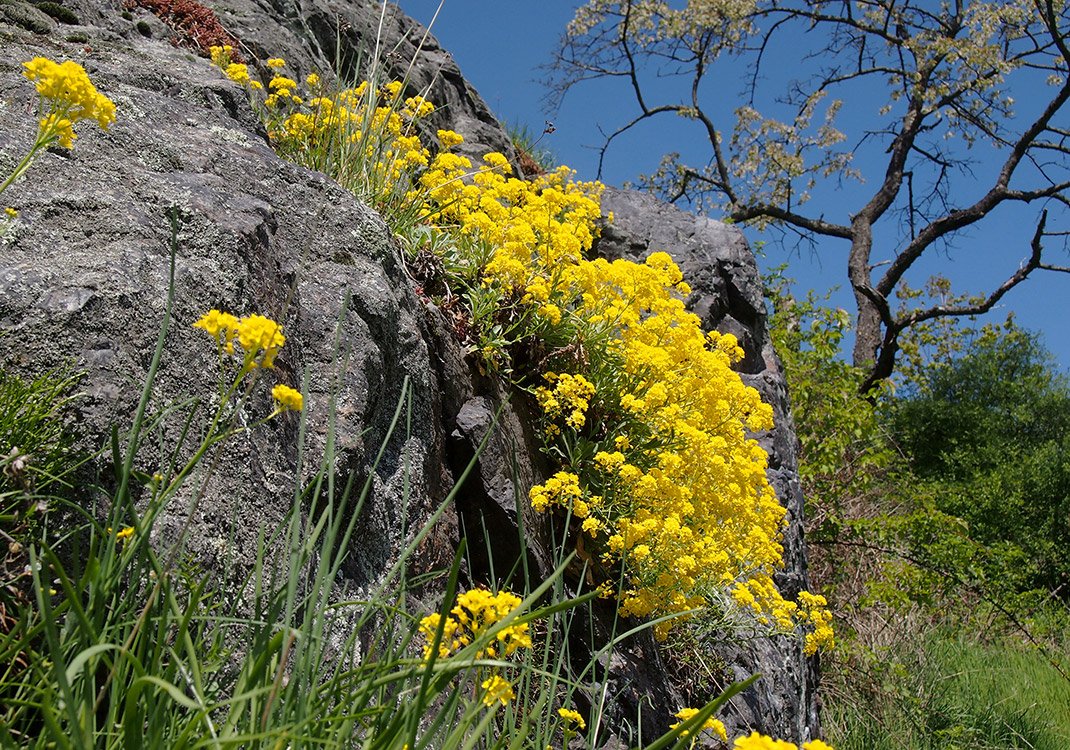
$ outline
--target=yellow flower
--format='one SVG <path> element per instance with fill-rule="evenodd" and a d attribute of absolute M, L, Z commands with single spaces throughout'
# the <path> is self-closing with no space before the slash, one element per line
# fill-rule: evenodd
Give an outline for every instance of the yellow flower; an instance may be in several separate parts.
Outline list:
<path fill-rule="evenodd" d="M 285 67 L 286 63 L 284 59 L 280 58 L 269 58 L 266 62 L 267 67 L 274 69 L 280 69 Z"/>
<path fill-rule="evenodd" d="M 464 140 L 462 136 L 454 131 L 450 130 L 443 130 L 441 129 L 437 131 L 437 135 L 439 142 L 443 149 L 449 149 L 462 144 Z"/>
<path fill-rule="evenodd" d="M 43 140 L 51 141 L 56 139 L 61 147 L 69 149 L 73 147 L 73 141 L 77 137 L 73 130 L 73 121 L 54 113 L 41 119 L 39 131 Z"/>
<path fill-rule="evenodd" d="M 135 529 L 131 526 L 126 526 L 115 533 L 111 527 L 107 527 L 107 533 L 111 534 L 114 533 L 116 541 L 125 545 L 133 536 Z"/>
<path fill-rule="evenodd" d="M 289 96 L 291 91 L 297 87 L 296 81 L 284 76 L 274 76 L 271 80 L 268 85 L 270 89 L 278 92 L 280 96 Z M 287 92 L 284 95 L 283 91 Z"/>
<path fill-rule="evenodd" d="M 583 522 L 580 529 L 592 537 L 596 537 L 600 532 L 604 530 L 604 526 L 600 520 L 594 517 L 587 517 Z"/>
<path fill-rule="evenodd" d="M 36 90 L 43 100 L 47 100 L 54 113 L 74 123 L 84 119 L 95 119 L 100 127 L 106 130 L 115 119 L 115 105 L 109 98 L 98 93 L 82 66 L 72 61 L 59 64 L 47 58 L 38 57 L 23 64 L 25 76 L 36 84 Z"/>
<path fill-rule="evenodd" d="M 238 342 L 248 355 L 255 355 L 260 352 L 264 353 L 260 364 L 265 367 L 272 367 L 274 358 L 278 349 L 284 345 L 285 341 L 281 326 L 272 319 L 260 315 L 252 315 L 243 318 L 238 322 L 237 331 Z"/>
<path fill-rule="evenodd" d="M 251 81 L 247 65 L 239 63 L 229 63 L 224 70 L 225 75 L 231 80 L 243 85 L 248 85 Z"/>
<path fill-rule="evenodd" d="M 557 305 L 550 303 L 541 306 L 538 310 L 538 314 L 542 317 L 547 319 L 551 324 L 555 325 L 559 324 L 562 318 L 562 311 Z"/>
<path fill-rule="evenodd" d="M 566 708 L 559 708 L 558 711 L 559 716 L 567 723 L 575 724 L 581 731 L 587 727 L 584 719 L 581 714 L 574 710 Z"/>
<path fill-rule="evenodd" d="M 315 73 L 310 73 L 305 80 L 306 85 L 311 88 L 315 88 L 319 86 L 321 81 L 319 76 Z"/>
<path fill-rule="evenodd" d="M 484 705 L 490 707 L 498 700 L 503 706 L 508 704 L 515 696 L 511 683 L 498 675 L 494 675 L 486 680 L 481 685 L 485 692 L 482 698 Z"/>
<path fill-rule="evenodd" d="M 192 325 L 196 328 L 201 328 L 220 343 L 228 353 L 233 353 L 233 341 L 238 325 L 238 319 L 231 314 L 222 312 L 216 309 L 212 309 Z"/>
<path fill-rule="evenodd" d="M 272 390 L 272 397 L 278 402 L 280 410 L 286 410 L 301 411 L 303 408 L 303 395 L 298 391 L 290 387 L 283 384 L 277 384 Z"/>
<path fill-rule="evenodd" d="M 18 211 L 12 207 L 6 207 L 4 210 L 5 215 L 12 220 L 16 219 L 18 216 Z"/>
<path fill-rule="evenodd" d="M 704 722 L 701 729 L 709 731 L 718 736 L 723 741 L 727 741 L 727 733 L 724 724 L 720 721 L 711 717 Z M 698 709 L 690 708 L 683 708 L 674 715 L 682 721 L 671 725 L 670 728 L 674 729 L 690 719 L 698 713 Z M 680 735 L 685 737 L 689 735 L 689 731 L 683 730 Z"/>
<path fill-rule="evenodd" d="M 434 637 L 440 625 L 443 631 L 438 652 L 438 658 L 444 658 L 482 638 L 487 631 L 518 608 L 521 603 L 520 598 L 506 591 L 493 594 L 485 589 L 476 588 L 461 594 L 443 622 L 441 616 L 436 613 L 423 618 L 419 627 L 428 642 L 424 649 L 424 659 L 429 658 Z M 493 658 L 512 655 L 518 648 L 530 648 L 532 644 L 527 623 L 506 626 L 497 632 L 494 641 L 477 651 L 476 658 Z M 499 645 L 505 650 L 499 655 Z"/>
<path fill-rule="evenodd" d="M 230 64 L 233 47 L 229 45 L 218 46 L 214 45 L 209 47 L 210 58 L 213 64 L 220 68 L 224 68 Z"/>
<path fill-rule="evenodd" d="M 750 736 L 736 738 L 733 746 L 734 750 L 797 750 L 797 746 L 793 743 L 762 735 L 757 732 L 752 732 Z M 819 746 L 813 750 L 820 750 Z"/>

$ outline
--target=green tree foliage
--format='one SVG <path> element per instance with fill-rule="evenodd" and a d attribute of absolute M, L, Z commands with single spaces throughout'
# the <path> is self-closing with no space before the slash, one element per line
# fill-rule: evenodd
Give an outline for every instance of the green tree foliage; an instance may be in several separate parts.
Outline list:
<path fill-rule="evenodd" d="M 991 309 L 1007 291 L 1039 269 L 1070 270 L 1042 257 L 1045 241 L 1062 233 L 1063 207 L 1070 204 L 1067 131 L 1070 94 L 1070 6 L 1059 0 L 972 0 L 936 3 L 924 0 L 805 1 L 801 0 L 588 0 L 578 11 L 560 46 L 553 83 L 559 95 L 592 79 L 616 80 L 633 103 L 631 116 L 609 130 L 601 156 L 605 159 L 618 138 L 629 131 L 646 132 L 666 154 L 659 169 L 642 181 L 667 199 L 722 212 L 736 222 L 777 227 L 814 239 L 819 252 L 842 243 L 849 248 L 845 272 L 856 301 L 853 364 L 867 368 L 861 391 L 893 374 L 901 340 L 911 328 L 938 317 L 975 315 Z M 927 299 L 895 311 L 906 284 L 922 263 L 993 212 L 1014 206 L 1021 209 L 1020 232 L 1008 237 L 1004 280 L 954 305 Z M 696 161 L 674 152 L 659 123 L 678 117 L 694 125 L 694 140 L 704 152 Z M 833 200 L 809 202 L 824 190 Z"/>
<path fill-rule="evenodd" d="M 844 360 L 842 349 L 850 327 L 849 315 L 812 293 L 802 300 L 793 298 L 782 275 L 767 280 L 773 337 L 785 367 L 799 439 L 813 582 L 827 595 L 837 617 L 838 648 L 823 660 L 824 726 L 833 744 L 842 750 L 909 748 L 1063 748 L 1070 737 L 1070 715 L 1061 708 L 1070 683 L 1065 659 L 1070 638 L 1066 582 L 1070 485 L 1070 390 L 1037 339 L 1010 322 L 977 330 L 945 318 L 915 328 L 904 342 L 905 359 L 897 388 L 885 387 L 864 399 L 856 388 L 865 371 Z M 934 279 L 930 291 L 946 292 L 946 282 Z"/>
<path fill-rule="evenodd" d="M 984 564 L 975 573 L 1018 592 L 1036 589 L 1070 594 L 1070 381 L 1056 372 L 1050 355 L 1035 337 L 1013 326 L 1008 330 L 985 332 L 957 358 L 931 368 L 925 378 L 912 384 L 890 413 L 896 439 L 910 459 L 911 469 L 935 499 L 938 510 L 962 519 L 971 538 L 985 548 Z"/>

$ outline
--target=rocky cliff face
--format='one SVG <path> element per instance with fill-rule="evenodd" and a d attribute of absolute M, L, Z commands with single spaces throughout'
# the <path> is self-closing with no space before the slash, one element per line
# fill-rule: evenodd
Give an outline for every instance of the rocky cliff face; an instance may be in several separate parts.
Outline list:
<path fill-rule="evenodd" d="M 329 432 L 328 405 L 334 399 L 343 472 L 374 477 L 375 484 L 342 585 L 356 591 L 371 584 L 403 540 L 403 518 L 418 519 L 442 499 L 501 411 L 499 422 L 456 504 L 421 551 L 421 566 L 449 561 L 462 529 L 485 523 L 499 540 L 516 539 L 517 502 L 546 471 L 535 449 L 525 403 L 469 362 L 442 314 L 415 294 L 391 235 L 379 217 L 323 176 L 278 159 L 241 91 L 192 51 L 171 44 L 172 31 L 146 10 L 125 11 L 104 0 L 66 0 L 76 24 L 63 23 L 18 0 L 4 0 L 0 22 L 0 172 L 6 175 L 32 142 L 34 93 L 21 75 L 20 62 L 38 55 L 77 60 L 119 108 L 119 118 L 108 134 L 84 127 L 73 151 L 54 149 L 41 157 L 26 178 L 3 195 L 21 214 L 0 245 L 0 361 L 5 369 L 28 373 L 68 364 L 86 372 L 78 419 L 85 445 L 101 445 L 113 423 L 126 424 L 133 412 L 161 323 L 168 286 L 172 210 L 178 215 L 174 308 L 165 361 L 154 395 L 158 407 L 215 390 L 215 353 L 189 324 L 210 308 L 269 315 L 284 323 L 289 342 L 276 367 L 282 380 L 307 391 L 310 455 L 321 455 Z M 673 254 L 695 291 L 691 303 L 707 325 L 736 333 L 747 352 L 742 375 L 775 406 L 778 428 L 761 438 L 770 455 L 770 477 L 790 516 L 781 586 L 791 595 L 806 582 L 794 440 L 781 372 L 768 340 L 757 270 L 739 231 L 677 211 L 644 195 L 609 190 L 603 206 L 617 215 L 596 248 L 607 257 L 640 257 L 655 249 Z M 464 134 L 471 154 L 495 149 L 513 155 L 507 136 L 443 50 L 421 27 L 391 8 L 381 20 L 377 4 L 366 2 L 232 0 L 218 14 L 252 59 L 283 55 L 303 73 L 329 70 L 336 59 L 349 71 L 382 25 L 382 39 L 398 61 L 416 58 L 414 86 L 440 105 L 440 123 Z M 279 520 L 291 504 L 296 463 L 296 421 L 277 420 L 230 444 L 203 500 L 193 508 L 192 552 L 209 566 L 226 551 L 252 557 L 260 526 Z M 757 639 L 741 644 L 717 645 L 729 681 L 760 671 L 764 677 L 734 703 L 726 722 L 731 730 L 752 727 L 787 738 L 806 739 L 817 733 L 814 666 L 790 639 Z M 605 664 L 622 717 L 644 703 L 645 736 L 659 733 L 684 699 L 652 641 L 637 638 Z M 373 468 L 373 456 L 383 440 L 405 383 L 411 400 L 411 431 L 389 443 L 383 461 Z M 155 531 L 164 538 L 174 533 L 191 509 L 173 508 Z M 247 408 L 268 411 L 265 395 Z M 535 567 L 546 564 L 532 544 Z"/>

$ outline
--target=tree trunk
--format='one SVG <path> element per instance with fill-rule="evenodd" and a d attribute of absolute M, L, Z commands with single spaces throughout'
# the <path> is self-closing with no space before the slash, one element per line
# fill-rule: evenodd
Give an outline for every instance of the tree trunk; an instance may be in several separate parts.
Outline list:
<path fill-rule="evenodd" d="M 848 274 L 855 298 L 857 310 L 853 364 L 860 367 L 872 367 L 877 358 L 877 352 L 882 340 L 882 324 L 880 312 L 871 295 L 875 294 L 871 286 L 869 261 L 872 247 L 872 227 L 868 218 L 860 214 L 852 218 L 852 243 L 848 261 Z"/>

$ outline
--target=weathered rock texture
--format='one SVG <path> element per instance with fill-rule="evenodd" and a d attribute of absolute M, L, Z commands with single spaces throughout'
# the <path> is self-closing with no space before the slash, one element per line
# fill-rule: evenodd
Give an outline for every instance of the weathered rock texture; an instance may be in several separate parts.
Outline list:
<path fill-rule="evenodd" d="M 147 12 L 124 13 L 105 0 L 66 0 L 81 25 L 0 23 L 0 174 L 7 174 L 33 141 L 35 94 L 21 75 L 20 62 L 38 55 L 78 60 L 118 108 L 119 118 L 108 134 L 84 125 L 73 151 L 49 150 L 2 200 L 21 214 L 0 245 L 0 366 L 23 374 L 68 364 L 86 372 L 78 418 L 86 445 L 100 446 L 114 423 L 127 424 L 134 410 L 163 316 L 169 280 L 172 210 L 178 217 L 174 307 L 165 360 L 153 394 L 156 409 L 214 391 L 218 372 L 214 347 L 191 323 L 209 308 L 269 315 L 283 322 L 289 340 L 271 377 L 306 389 L 311 463 L 323 452 L 333 398 L 342 471 L 375 480 L 342 585 L 355 591 L 372 584 L 402 543 L 402 517 L 417 520 L 440 501 L 490 430 L 488 443 L 455 506 L 420 551 L 422 567 L 448 562 L 461 533 L 479 528 L 472 549 L 479 549 L 485 525 L 503 557 L 516 556 L 517 499 L 548 470 L 535 449 L 526 402 L 468 362 L 444 315 L 416 296 L 388 230 L 376 215 L 326 178 L 276 158 L 242 92 L 198 55 L 170 44 L 171 31 Z M 608 257 L 639 257 L 656 248 L 673 253 L 696 291 L 692 303 L 707 325 L 736 333 L 747 350 L 743 376 L 774 404 L 779 427 L 761 438 L 770 452 L 770 476 L 790 515 L 782 587 L 793 594 L 806 580 L 793 437 L 780 370 L 768 340 L 755 264 L 738 232 L 630 192 L 608 191 L 604 207 L 617 215 L 596 249 Z M 232 440 L 201 501 L 181 497 L 155 530 L 165 542 L 192 513 L 192 552 L 208 566 L 225 554 L 251 559 L 260 526 L 277 522 L 290 506 L 297 472 L 296 421 L 291 415 Z M 302 72 L 327 71 L 336 58 L 350 71 L 380 24 L 377 3 L 310 0 L 283 3 L 231 0 L 218 14 L 251 57 L 284 56 Z M 728 723 L 802 740 L 817 733 L 813 670 L 793 641 L 760 639 L 720 648 L 728 679 L 762 671 L 763 679 L 733 707 Z M 474 155 L 493 149 L 512 154 L 507 136 L 434 38 L 426 37 L 409 81 L 440 105 L 437 124 L 463 132 Z M 646 738 L 661 732 L 684 699 L 651 639 L 628 642 L 604 667 L 616 702 L 609 712 L 623 721 L 642 705 Z M 425 31 L 391 8 L 382 22 L 388 64 L 410 60 Z M 412 432 L 394 438 L 378 468 L 371 464 L 405 384 L 409 384 Z M 270 409 L 266 383 L 244 405 L 244 418 L 254 421 Z M 536 520 L 529 518 L 533 569 L 547 569 Z M 485 562 L 476 553 L 467 574 L 478 579 Z"/>

